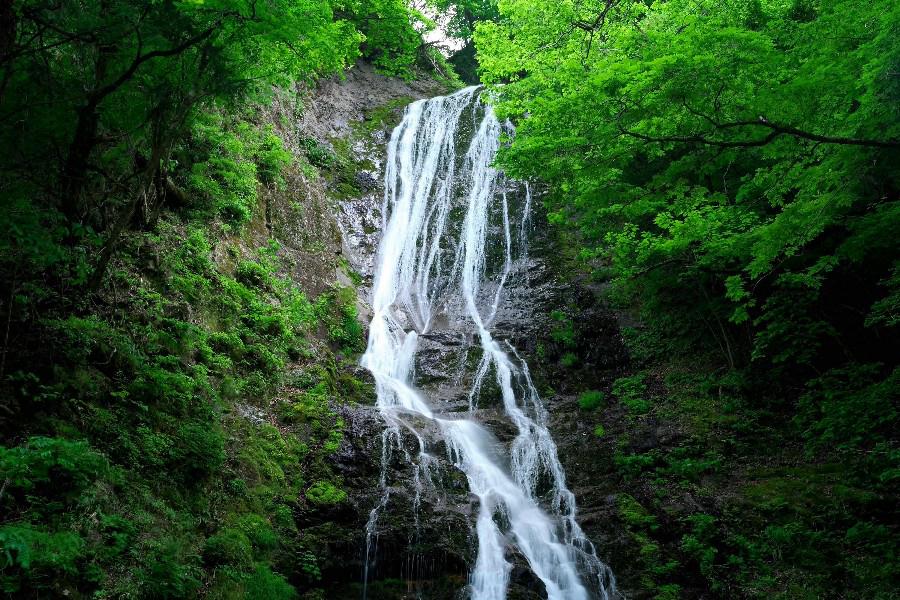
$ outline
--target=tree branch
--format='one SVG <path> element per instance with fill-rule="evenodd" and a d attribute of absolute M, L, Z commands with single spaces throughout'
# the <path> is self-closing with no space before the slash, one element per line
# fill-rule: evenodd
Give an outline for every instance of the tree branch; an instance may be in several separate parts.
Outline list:
<path fill-rule="evenodd" d="M 619 0 L 606 0 L 606 4 L 600 13 L 596 17 L 593 22 L 584 21 L 584 20 L 575 21 L 573 24 L 575 27 L 587 32 L 591 33 L 602 27 L 608 14 L 619 2 Z"/>
<path fill-rule="evenodd" d="M 150 60 L 158 58 L 175 56 L 208 39 L 221 25 L 226 17 L 235 15 L 223 15 L 210 27 L 176 46 L 165 49 L 151 51 L 141 55 L 142 45 L 139 38 L 137 54 L 131 64 L 117 79 L 92 93 L 91 100 L 94 105 L 98 104 L 100 101 L 132 78 L 141 65 Z"/>
<path fill-rule="evenodd" d="M 697 134 L 685 136 L 653 136 L 633 131 L 617 124 L 620 133 L 650 142 L 659 143 L 671 142 L 678 143 L 693 143 L 727 148 L 756 147 L 766 145 L 781 135 L 787 135 L 818 142 L 830 144 L 885 148 L 900 148 L 900 140 L 876 140 L 822 135 L 802 130 L 793 126 L 780 124 L 769 121 L 766 117 L 760 116 L 758 120 L 750 121 L 740 121 L 725 123 L 719 123 L 707 116 L 692 110 L 686 106 L 689 112 L 712 123 L 715 129 L 729 129 L 745 127 L 761 127 L 771 131 L 767 136 L 757 139 L 731 140 L 720 140 L 712 139 L 705 134 Z"/>

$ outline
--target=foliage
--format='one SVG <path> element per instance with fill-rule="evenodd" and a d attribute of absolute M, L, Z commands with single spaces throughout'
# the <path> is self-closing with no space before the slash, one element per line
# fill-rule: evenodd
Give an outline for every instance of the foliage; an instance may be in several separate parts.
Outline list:
<path fill-rule="evenodd" d="M 895 74 L 900 55 L 896 41 L 900 18 L 897 3 L 846 0 L 722 2 L 600 0 L 596 2 L 508 0 L 498 3 L 500 17 L 477 23 L 475 37 L 482 78 L 490 84 L 497 113 L 517 123 L 516 137 L 501 152 L 499 163 L 514 176 L 543 182 L 549 222 L 599 280 L 610 281 L 609 299 L 642 322 L 626 335 L 634 369 L 613 383 L 611 397 L 627 408 L 627 432 L 613 444 L 598 439 L 597 449 L 611 449 L 617 474 L 648 510 L 697 513 L 659 535 L 646 529 L 634 532 L 648 580 L 634 584 L 662 595 L 702 588 L 719 597 L 821 596 L 888 597 L 895 584 L 875 565 L 896 550 L 877 543 L 853 546 L 850 532 L 891 521 L 883 507 L 896 503 L 897 445 L 897 236 L 890 232 L 900 228 L 900 91 Z M 591 363 L 577 328 L 569 361 L 587 371 Z M 686 566 L 683 579 L 662 573 L 671 558 Z M 564 322 L 556 318 L 552 344 L 566 344 Z M 604 412 L 604 430 L 626 427 Z M 813 495 L 790 487 L 791 477 Z M 670 541 L 671 531 L 680 531 L 677 548 Z M 797 469 L 782 474 L 771 463 Z M 696 504 L 676 500 L 687 492 Z"/>
<path fill-rule="evenodd" d="M 318 481 L 305 491 L 305 497 L 311 502 L 316 505 L 328 505 L 337 504 L 344 501 L 346 497 L 346 493 L 331 483 L 326 481 Z"/>
<path fill-rule="evenodd" d="M 144 559 L 136 571 L 137 589 L 147 597 L 162 598 L 184 598 L 194 596 L 202 585 L 199 577 L 200 571 L 195 556 L 183 556 L 179 544 L 173 539 L 164 539 L 152 542 L 145 550 Z"/>
<path fill-rule="evenodd" d="M 891 435 L 890 429 L 897 420 L 896 392 L 900 387 L 900 369 L 896 368 L 886 379 L 881 380 L 878 376 L 883 367 L 879 364 L 853 365 L 845 369 L 834 369 L 807 383 L 808 391 L 800 397 L 800 411 L 796 419 L 812 449 L 836 447 L 842 449 L 874 447 L 881 440 Z"/>
<path fill-rule="evenodd" d="M 595 410 L 603 405 L 605 400 L 605 396 L 602 391 L 590 390 L 579 395 L 578 402 L 580 409 L 588 411 Z"/>
<path fill-rule="evenodd" d="M 422 49 L 422 33 L 431 30 L 434 26 L 431 20 L 404 0 L 352 0 L 344 4 L 350 19 L 364 36 L 362 55 L 371 60 L 380 70 L 386 74 L 411 78 Z"/>
<path fill-rule="evenodd" d="M 251 576 L 246 579 L 244 583 L 244 597 L 249 598 L 255 598 L 275 600 L 292 600 L 297 598 L 297 592 L 281 575 L 274 573 L 267 566 L 258 566 Z"/>
<path fill-rule="evenodd" d="M 198 207 L 211 206 L 214 212 L 226 222 L 237 225 L 245 223 L 250 219 L 257 204 L 257 193 L 258 181 L 267 184 L 278 184 L 281 180 L 281 170 L 290 163 L 291 156 L 284 148 L 281 139 L 272 132 L 271 125 L 264 128 L 255 127 L 245 121 L 227 123 L 222 113 L 210 112 L 198 117 L 192 128 L 189 146 L 180 151 L 190 153 L 193 164 L 188 180 L 188 188 L 199 201 Z"/>
<path fill-rule="evenodd" d="M 214 566 L 232 566 L 244 570 L 248 569 L 252 563 L 252 553 L 250 540 L 241 530 L 227 528 L 207 539 L 204 546 L 203 555 L 205 563 Z"/>
<path fill-rule="evenodd" d="M 563 311 L 557 309 L 551 312 L 550 316 L 554 323 L 551 333 L 551 339 L 565 348 L 570 349 L 574 347 L 576 343 L 574 326 L 571 318 L 566 315 Z"/>
<path fill-rule="evenodd" d="M 50 493 L 74 500 L 93 482 L 109 473 L 110 467 L 105 458 L 97 453 L 85 442 L 36 436 L 29 439 L 25 444 L 12 448 L 0 448 L 0 476 L 7 486 L 8 502 L 21 493 L 21 499 L 30 502 L 37 501 L 40 495 Z"/>
<path fill-rule="evenodd" d="M 449 37 L 462 42 L 462 47 L 451 54 L 450 61 L 456 71 L 464 81 L 470 84 L 478 83 L 478 56 L 473 42 L 473 38 L 477 24 L 482 21 L 497 21 L 500 16 L 497 0 L 429 0 L 430 5 L 440 12 L 446 20 L 445 27 L 446 32 Z"/>
<path fill-rule="evenodd" d="M 645 381 L 646 374 L 638 373 L 634 375 L 617 379 L 613 384 L 612 393 L 632 414 L 644 414 L 650 409 L 651 405 L 649 401 L 645 399 L 646 388 Z"/>
<path fill-rule="evenodd" d="M 446 29 L 450 36 L 464 40 L 469 40 L 473 37 L 477 23 L 484 21 L 496 21 L 500 16 L 496 0 L 430 0 L 432 5 L 439 11 L 449 17 Z"/>
<path fill-rule="evenodd" d="M 1 67 L 0 110 L 4 190 L 2 208 L 13 224 L 0 237 L 4 273 L 30 262 L 36 267 L 54 266 L 53 274 L 68 282 L 97 289 L 125 230 L 133 226 L 151 227 L 164 207 L 188 202 L 235 225 L 245 223 L 255 208 L 257 182 L 277 186 L 289 157 L 271 126 L 261 127 L 233 118 L 248 102 L 269 100 L 273 84 L 287 89 L 293 82 L 308 82 L 346 69 L 362 54 L 389 72 L 412 75 L 428 20 L 399 0 L 360 0 L 348 3 L 327 0 L 182 2 L 145 3 L 128 0 L 61 5 L 44 0 L 28 0 L 6 7 Z M 41 177 L 32 176 L 33 165 L 42 165 Z M 16 293 L 26 292 L 28 284 L 19 280 Z"/>
<path fill-rule="evenodd" d="M 27 0 L 4 3 L 0 11 L 0 213 L 0 316 L 4 325 L 0 370 L 0 590 L 13 597 L 186 598 L 199 596 L 295 598 L 298 594 L 289 582 L 309 582 L 304 566 L 291 560 L 298 533 L 293 511 L 312 482 L 335 478 L 327 458 L 340 445 L 345 425 L 331 405 L 363 395 L 352 376 L 341 374 L 336 349 L 349 354 L 361 347 L 354 292 L 336 289 L 311 300 L 287 274 L 294 269 L 277 243 L 265 240 L 271 198 L 284 196 L 297 170 L 318 179 L 312 152 L 297 155 L 292 125 L 273 121 L 268 107 L 325 77 L 337 75 L 364 56 L 384 71 L 409 77 L 433 67 L 421 41 L 429 22 L 400 0 L 306 0 L 151 2 L 128 0 L 71 3 Z M 276 395 L 284 390 L 288 367 L 317 374 L 303 393 L 309 406 L 302 420 L 278 420 Z M 250 420 L 259 411 L 278 426 Z M 321 498 L 339 498 L 335 487 Z"/>
<path fill-rule="evenodd" d="M 319 297 L 315 306 L 315 311 L 317 315 L 325 325 L 329 339 L 345 351 L 361 351 L 363 347 L 363 331 L 358 319 L 358 311 L 356 305 L 356 296 L 354 288 L 345 287 L 333 289 Z"/>
<path fill-rule="evenodd" d="M 0 543 L 5 556 L 2 563 L 4 574 L 1 581 L 4 591 L 8 593 L 22 592 L 24 581 L 9 573 L 24 572 L 28 578 L 41 579 L 47 577 L 56 577 L 63 578 L 77 573 L 79 560 L 83 557 L 85 542 L 80 536 L 72 532 L 47 532 L 29 525 L 5 525 L 0 528 Z"/>
<path fill-rule="evenodd" d="M 119 293 L 117 303 L 75 315 L 64 300 L 50 291 L 42 300 L 41 319 L 23 321 L 49 343 L 25 348 L 34 366 L 17 358 L 4 384 L 15 419 L 2 419 L 6 443 L 0 447 L 0 504 L 9 519 L 0 532 L 4 562 L 0 579 L 3 589 L 20 597 L 59 595 L 65 589 L 110 596 L 191 597 L 203 586 L 234 598 L 258 589 L 283 598 L 296 597 L 296 590 L 266 565 L 283 564 L 297 526 L 288 507 L 307 486 L 307 478 L 324 481 L 333 475 L 324 459 L 340 445 L 344 424 L 328 405 L 339 393 L 356 394 L 336 379 L 328 343 L 358 346 L 361 330 L 355 320 L 355 293 L 335 289 L 312 303 L 284 272 L 280 246 L 272 240 L 258 249 L 217 252 L 227 259 L 215 261 L 216 216 L 198 205 L 182 205 L 180 213 L 162 213 L 152 232 L 125 233 L 120 256 L 112 260 L 111 281 L 98 292 L 101 299 Z M 315 401 L 316 412 L 288 435 L 271 426 L 248 427 L 245 420 L 231 417 L 238 402 L 264 405 L 283 384 L 286 363 L 313 359 L 303 393 Z M 322 501 L 340 501 L 343 491 L 324 489 Z M 10 443 L 32 429 L 48 434 Z M 266 176 L 255 170 L 254 190 Z"/>
<path fill-rule="evenodd" d="M 504 20 L 479 24 L 480 55 L 488 80 L 510 82 L 496 91 L 500 113 L 520 120 L 516 138 L 500 160 L 516 175 L 539 177 L 551 185 L 551 221 L 578 228 L 585 260 L 608 259 L 616 298 L 637 308 L 648 325 L 675 352 L 717 353 L 728 367 L 778 374 L 786 387 L 847 362 L 847 354 L 833 351 L 837 339 L 858 360 L 897 349 L 883 309 L 890 304 L 897 246 L 886 230 L 897 225 L 898 92 L 888 74 L 898 51 L 887 42 L 900 19 L 895 5 L 832 1 L 802 10 L 774 2 L 756 3 L 753 16 L 743 3 L 668 2 L 649 6 L 637 2 L 564 3 L 539 9 L 522 0 L 502 4 Z M 887 377 L 892 367 L 883 364 L 878 377 Z"/>
<path fill-rule="evenodd" d="M 4 79 L 0 109 L 4 123 L 18 122 L 18 126 L 2 128 L 4 180 L 15 182 L 4 196 L 4 211 L 19 207 L 10 214 L 39 239 L 60 226 L 70 240 L 62 252 L 84 252 L 94 243 L 104 247 L 93 267 L 99 279 L 124 228 L 134 216 L 151 222 L 160 204 L 172 198 L 165 184 L 171 172 L 181 166 L 170 159 L 174 146 L 190 129 L 210 126 L 202 110 L 218 103 L 231 106 L 265 90 L 269 85 L 336 72 L 356 58 L 360 36 L 349 22 L 335 18 L 330 4 L 325 1 L 255 3 L 238 0 L 208 3 L 141 3 L 130 0 L 62 6 L 40 0 L 16 3 L 10 16 L 14 24 L 0 64 Z M 250 192 L 247 162 L 237 161 L 198 175 L 208 187 L 228 168 L 237 167 L 242 180 L 224 183 L 226 209 L 239 209 Z M 274 138 L 265 135 L 256 146 L 261 164 L 280 160 L 267 146 Z M 220 140 L 229 149 L 223 161 L 233 161 L 235 138 Z M 45 165 L 43 179 L 28 176 L 32 164 Z"/>

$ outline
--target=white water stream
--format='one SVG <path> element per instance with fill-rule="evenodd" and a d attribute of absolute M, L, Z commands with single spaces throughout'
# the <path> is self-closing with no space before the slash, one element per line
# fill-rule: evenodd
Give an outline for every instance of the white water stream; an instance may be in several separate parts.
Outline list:
<path fill-rule="evenodd" d="M 527 186 L 519 185 L 525 197 L 518 224 L 519 240 L 513 240 L 514 225 L 506 190 L 512 185 L 492 166 L 503 131 L 512 129 L 497 120 L 491 109 L 481 106 L 474 86 L 451 95 L 413 102 L 390 138 L 386 167 L 382 238 L 377 259 L 372 296 L 373 311 L 367 348 L 361 362 L 375 377 L 379 407 L 388 425 L 383 438 L 385 458 L 393 447 L 401 449 L 414 469 L 416 515 L 423 481 L 428 483 L 434 462 L 424 435 L 412 423 L 432 421 L 445 440 L 450 461 L 466 475 L 470 490 L 481 502 L 476 523 L 477 557 L 468 582 L 472 600 L 505 600 L 512 566 L 507 559 L 508 546 L 515 546 L 544 585 L 549 600 L 607 599 L 614 595 L 614 578 L 576 522 L 575 498 L 567 487 L 554 442 L 546 426 L 547 414 L 524 363 L 508 343 L 495 340 L 490 328 L 513 264 L 513 246 L 522 244 L 531 198 Z M 428 333 L 438 316 L 457 322 L 479 341 L 482 355 L 472 383 L 468 412 L 441 415 L 412 381 L 419 336 Z M 477 400 L 486 377 L 494 376 L 502 397 L 502 409 L 517 433 L 508 450 L 479 422 Z M 379 513 L 388 505 L 388 487 L 382 473 L 383 499 L 372 511 L 367 529 L 369 552 Z M 503 244 L 498 273 L 487 274 L 487 247 Z M 400 431 L 410 431 L 418 441 L 419 455 L 411 457 L 400 442 Z M 466 118 L 475 128 L 470 140 L 459 139 Z M 460 224 L 452 225 L 454 210 L 465 212 Z M 457 158 L 458 146 L 466 155 Z"/>

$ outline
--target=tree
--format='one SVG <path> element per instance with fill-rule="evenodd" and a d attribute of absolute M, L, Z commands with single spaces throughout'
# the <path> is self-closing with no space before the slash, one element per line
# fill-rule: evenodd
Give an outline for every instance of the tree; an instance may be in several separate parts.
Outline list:
<path fill-rule="evenodd" d="M 880 363 L 882 377 L 891 374 L 897 354 L 897 331 L 883 311 L 897 302 L 898 242 L 888 231 L 900 227 L 900 86 L 898 82 L 900 9 L 894 3 L 829 0 L 818 3 L 676 1 L 651 4 L 613 0 L 543 4 L 514 0 L 502 3 L 500 21 L 479 23 L 476 34 L 483 78 L 495 85 L 498 111 L 519 123 L 515 139 L 500 160 L 516 176 L 539 178 L 550 185 L 551 220 L 578 232 L 583 258 L 608 267 L 617 298 L 638 310 L 659 339 L 672 350 L 716 353 L 726 367 L 756 372 L 772 396 L 777 385 L 792 390 L 821 373 L 853 362 Z"/>
<path fill-rule="evenodd" d="M 236 106 L 254 97 L 264 96 L 273 85 L 311 79 L 341 70 L 355 60 L 365 39 L 364 52 L 385 68 L 401 69 L 412 64 L 421 40 L 412 12 L 400 1 L 357 2 L 350 13 L 336 14 L 329 0 L 218 0 L 199 2 L 108 0 L 97 2 L 57 2 L 53 0 L 25 0 L 6 5 L 0 64 L 0 149 L 4 212 L 14 218 L 29 220 L 31 233 L 20 237 L 21 227 L 10 228 L 4 247 L 27 246 L 26 238 L 38 236 L 35 227 L 57 240 L 61 229 L 68 247 L 96 255 L 89 280 L 97 288 L 122 232 L 131 225 L 150 222 L 168 197 L 179 194 L 172 184 L 170 155 L 174 144 L 190 130 L 193 119 L 212 106 Z M 379 28 L 371 31 L 362 15 L 379 14 Z"/>
<path fill-rule="evenodd" d="M 447 18 L 446 29 L 449 36 L 462 42 L 462 47 L 455 51 L 450 58 L 451 63 L 464 81 L 473 84 L 478 82 L 478 59 L 473 38 L 478 23 L 485 21 L 496 21 L 500 15 L 496 0 L 429 0 L 431 5 Z"/>

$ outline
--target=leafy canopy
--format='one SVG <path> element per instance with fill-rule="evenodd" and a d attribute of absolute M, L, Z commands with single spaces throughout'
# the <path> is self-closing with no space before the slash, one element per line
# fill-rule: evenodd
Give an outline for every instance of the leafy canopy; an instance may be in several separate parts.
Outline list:
<path fill-rule="evenodd" d="M 476 34 L 483 79 L 493 84 L 498 112 L 518 121 L 517 137 L 499 159 L 512 174 L 546 181 L 551 221 L 576 231 L 583 257 L 612 279 L 617 297 L 636 307 L 672 349 L 709 350 L 731 367 L 773 368 L 790 380 L 800 381 L 851 360 L 878 362 L 896 354 L 896 320 L 889 315 L 897 302 L 898 242 L 894 234 L 900 224 L 900 84 L 898 80 L 900 7 L 886 0 L 864 3 L 850 0 L 722 2 L 685 0 L 649 3 L 606 0 L 536 3 L 525 0 L 500 1 L 501 20 L 479 23 Z"/>

